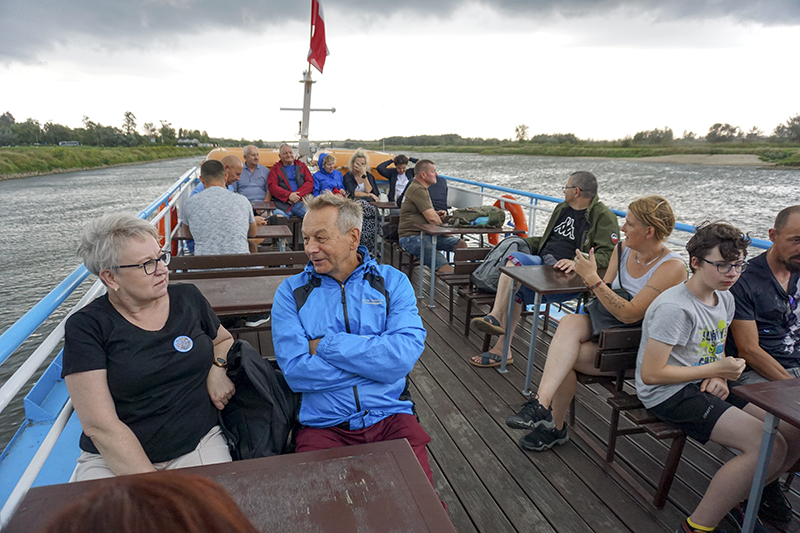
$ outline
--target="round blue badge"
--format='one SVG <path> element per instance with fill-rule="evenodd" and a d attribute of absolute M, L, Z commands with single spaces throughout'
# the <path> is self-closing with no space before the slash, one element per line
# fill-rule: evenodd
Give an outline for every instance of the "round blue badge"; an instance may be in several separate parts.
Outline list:
<path fill-rule="evenodd" d="M 184 353 L 190 351 L 193 347 L 193 340 L 187 336 L 183 335 L 174 339 L 173 344 L 174 348 L 178 351 Z"/>

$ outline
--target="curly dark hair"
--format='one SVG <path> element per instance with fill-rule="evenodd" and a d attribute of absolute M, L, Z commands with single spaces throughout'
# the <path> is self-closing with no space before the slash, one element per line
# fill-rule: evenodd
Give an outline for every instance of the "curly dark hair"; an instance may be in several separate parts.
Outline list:
<path fill-rule="evenodd" d="M 721 221 L 715 222 L 705 221 L 696 226 L 696 232 L 686 244 L 686 249 L 689 254 L 691 271 L 695 273 L 695 269 L 691 262 L 691 258 L 705 259 L 714 247 L 718 246 L 723 259 L 727 261 L 738 261 L 741 255 L 747 256 L 747 248 L 751 242 L 750 237 L 737 228 L 726 222 Z"/>

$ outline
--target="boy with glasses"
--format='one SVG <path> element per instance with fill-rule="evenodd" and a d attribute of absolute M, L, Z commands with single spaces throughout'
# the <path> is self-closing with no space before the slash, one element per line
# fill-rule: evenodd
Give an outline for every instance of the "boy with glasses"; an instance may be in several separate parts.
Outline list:
<path fill-rule="evenodd" d="M 740 524 L 745 510 L 740 503 L 747 494 L 755 472 L 763 430 L 764 411 L 729 393 L 727 380 L 736 381 L 745 367 L 744 359 L 724 356 L 728 325 L 734 317 L 734 300 L 729 291 L 746 267 L 745 258 L 750 239 L 731 225 L 724 223 L 706 224 L 700 226 L 686 246 L 693 275 L 688 281 L 667 290 L 653 301 L 645 315 L 636 371 L 637 395 L 648 410 L 660 419 L 680 429 L 703 444 L 709 440 L 739 450 L 740 454 L 723 465 L 713 477 L 698 507 L 679 526 L 677 533 L 711 532 L 728 512 Z M 781 422 L 768 469 L 768 479 L 773 480 L 793 464 L 800 453 L 800 431 Z M 755 531 L 763 531 L 758 524 Z"/>

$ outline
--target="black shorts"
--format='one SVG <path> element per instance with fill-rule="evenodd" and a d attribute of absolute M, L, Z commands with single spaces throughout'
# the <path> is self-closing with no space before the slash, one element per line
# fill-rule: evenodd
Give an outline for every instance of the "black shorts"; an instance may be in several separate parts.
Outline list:
<path fill-rule="evenodd" d="M 689 436 L 703 444 L 707 442 L 715 425 L 724 412 L 731 407 L 743 408 L 749 403 L 736 395 L 730 393 L 727 399 L 723 400 L 712 394 L 700 391 L 700 383 L 690 383 L 666 400 L 648 410 L 661 420 L 683 431 Z"/>

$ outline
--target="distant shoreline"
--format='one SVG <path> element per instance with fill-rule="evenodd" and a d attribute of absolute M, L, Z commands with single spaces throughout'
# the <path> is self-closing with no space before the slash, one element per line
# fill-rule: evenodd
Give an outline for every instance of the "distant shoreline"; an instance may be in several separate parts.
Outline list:
<path fill-rule="evenodd" d="M 99 169 L 202 156 L 208 154 L 208 149 L 175 147 L 171 146 L 143 147 L 79 147 L 16 147 L 0 149 L 0 181 L 46 175 Z"/>
<path fill-rule="evenodd" d="M 180 157 L 171 157 L 147 161 L 139 161 L 110 164 L 104 164 L 100 166 L 91 166 L 79 168 L 74 168 L 64 169 L 58 168 L 46 171 L 27 172 L 21 173 L 0 175 L 0 181 L 26 178 L 31 177 L 78 172 L 110 168 L 145 164 L 158 162 L 192 158 L 198 156 L 182 156 Z"/>
<path fill-rule="evenodd" d="M 681 164 L 736 166 L 761 167 L 776 167 L 775 163 L 762 161 L 759 156 L 751 154 L 674 154 L 670 155 L 642 157 L 634 158 L 625 158 L 628 160 L 646 162 Z M 619 159 L 613 158 L 603 157 L 597 159 Z"/>

